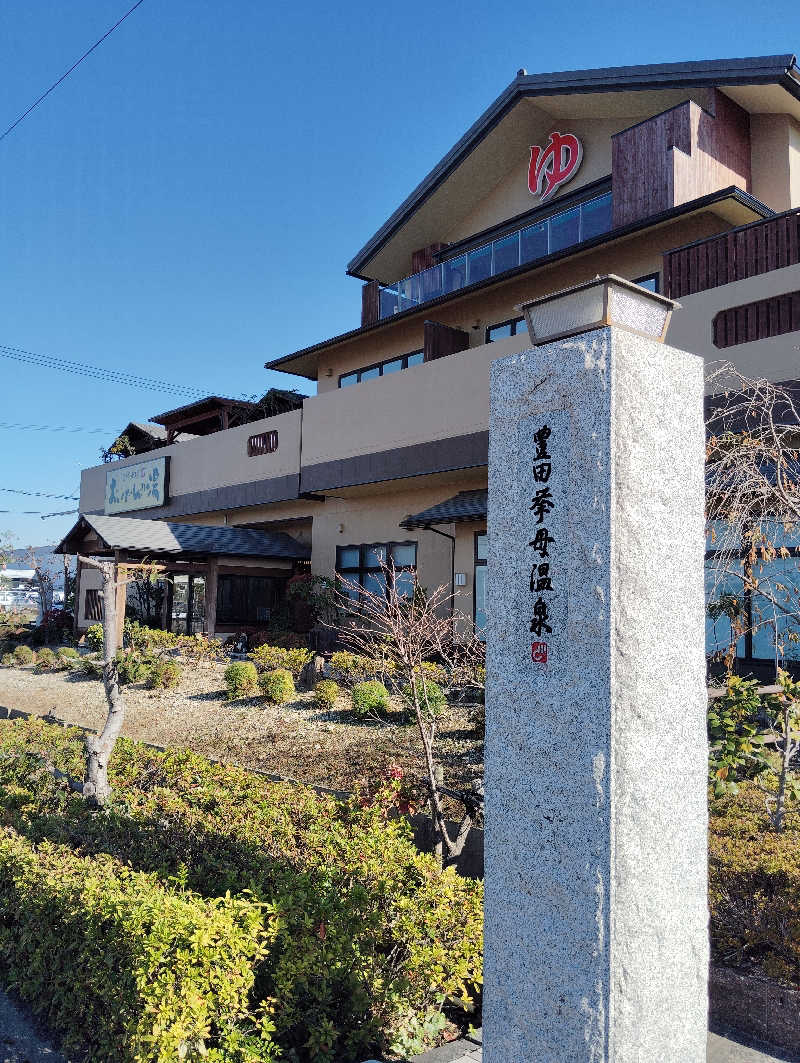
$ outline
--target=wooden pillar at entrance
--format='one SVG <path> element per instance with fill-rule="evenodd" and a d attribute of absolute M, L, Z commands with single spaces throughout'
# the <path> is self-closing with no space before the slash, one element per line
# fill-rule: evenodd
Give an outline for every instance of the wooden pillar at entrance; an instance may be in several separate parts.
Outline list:
<path fill-rule="evenodd" d="M 75 582 L 74 605 L 73 632 L 76 640 L 78 636 L 79 626 L 79 620 L 81 605 L 81 582 L 82 566 L 79 554 L 76 563 Z"/>
<path fill-rule="evenodd" d="M 121 648 L 123 644 L 124 625 L 127 596 L 127 567 L 123 562 L 128 558 L 125 551 L 115 551 L 115 570 L 116 600 L 115 604 L 117 629 L 116 636 L 117 647 Z"/>
<path fill-rule="evenodd" d="M 206 631 L 209 639 L 215 637 L 218 573 L 218 557 L 208 557 L 205 581 L 205 601 Z"/>

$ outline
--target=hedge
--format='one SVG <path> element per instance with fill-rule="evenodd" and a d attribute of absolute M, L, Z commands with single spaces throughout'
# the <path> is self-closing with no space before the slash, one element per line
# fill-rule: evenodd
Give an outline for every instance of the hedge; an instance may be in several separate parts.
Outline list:
<path fill-rule="evenodd" d="M 242 902 L 248 912 L 263 904 L 263 934 L 269 937 L 267 953 L 251 958 L 253 1032 L 236 1036 L 257 1038 L 251 1056 L 232 1048 L 235 1029 L 223 1046 L 220 1033 L 239 1013 L 232 1002 L 208 1005 L 214 1013 L 209 1044 L 232 1063 L 249 1058 L 290 1063 L 353 1063 L 386 1053 L 439 1015 L 445 998 L 473 999 L 481 978 L 482 884 L 439 869 L 433 858 L 415 850 L 406 819 L 396 816 L 397 792 L 392 781 L 370 800 L 358 796 L 346 804 L 296 784 L 274 783 L 235 767 L 218 765 L 183 750 L 162 754 L 121 739 L 110 766 L 115 799 L 111 810 L 98 816 L 41 768 L 42 753 L 61 771 L 82 771 L 81 735 L 36 721 L 0 721 L 0 827 L 15 831 L 49 867 L 46 845 L 79 850 L 79 858 L 94 875 L 102 868 L 148 900 L 156 889 L 208 915 L 207 902 Z M 59 1003 L 64 993 L 103 997 L 113 990 L 105 982 L 118 978 L 118 959 L 103 965 L 74 963 L 71 943 L 62 948 L 55 934 L 49 945 L 49 968 L 62 974 L 48 985 L 39 977 L 31 995 L 74 1036 L 80 1034 L 86 1018 Z M 30 959 L 10 945 L 19 985 Z M 141 1056 L 143 1061 L 177 1058 L 168 1054 Z M 1 890 L 8 890 L 7 873 L 0 868 Z M 213 999 L 209 988 L 201 999 Z"/>

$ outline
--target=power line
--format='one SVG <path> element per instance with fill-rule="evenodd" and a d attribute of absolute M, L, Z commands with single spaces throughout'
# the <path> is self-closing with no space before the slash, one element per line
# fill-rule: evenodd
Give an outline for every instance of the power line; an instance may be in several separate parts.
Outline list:
<path fill-rule="evenodd" d="M 130 16 L 144 1 L 138 0 L 100 39 L 99 39 L 55 82 L 22 114 L 0 135 L 0 142 L 4 139 L 56 88 L 102 43 Z"/>
<path fill-rule="evenodd" d="M 114 430 L 101 428 L 92 428 L 81 426 L 69 426 L 47 425 L 25 424 L 0 421 L 0 430 L 31 431 L 39 431 L 43 432 L 48 431 L 58 432 L 77 433 L 99 434 L 108 435 L 113 434 Z"/>
<path fill-rule="evenodd" d="M 0 344 L 0 357 L 38 367 L 74 373 L 110 383 L 116 383 L 147 390 L 154 390 L 183 395 L 192 398 L 204 397 L 208 393 L 187 385 L 174 384 L 157 379 L 145 377 L 119 370 L 115 370 L 72 361 L 56 356 L 46 355 L 7 345 Z"/>
<path fill-rule="evenodd" d="M 71 496 L 63 494 L 54 494 L 43 492 L 18 489 L 4 487 L 0 487 L 0 492 L 17 494 L 30 497 L 37 497 L 61 500 L 76 501 L 80 500 L 78 496 Z"/>

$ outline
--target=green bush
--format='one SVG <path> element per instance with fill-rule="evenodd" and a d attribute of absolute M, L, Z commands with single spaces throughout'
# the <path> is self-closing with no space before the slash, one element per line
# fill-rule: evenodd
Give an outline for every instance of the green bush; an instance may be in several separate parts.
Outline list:
<path fill-rule="evenodd" d="M 296 784 L 280 783 L 180 750 L 164 754 L 121 739 L 109 766 L 115 804 L 100 817 L 40 768 L 42 756 L 73 776 L 83 769 L 83 734 L 36 721 L 0 721 L 0 838 L 22 835 L 37 848 L 20 874 L 11 858 L 0 869 L 0 968 L 57 1028 L 101 1040 L 92 1059 L 165 1063 L 180 1056 L 169 1039 L 183 1020 L 186 1045 L 204 1021 L 210 1033 L 204 1042 L 211 1062 L 356 1063 L 407 1043 L 424 1027 L 434 1030 L 444 999 L 473 999 L 480 977 L 482 884 L 439 869 L 433 857 L 416 851 L 406 819 L 389 813 L 397 807 L 397 791 L 388 786 L 368 801 L 359 795 L 346 804 Z M 248 986 L 244 951 L 250 948 L 252 1024 L 243 1013 Z M 156 1026 L 161 1042 L 146 1043 L 147 1022 Z M 188 1048 L 185 1058 L 199 1063 L 200 1049 Z M 254 914 L 263 903 L 264 930 Z"/>
<path fill-rule="evenodd" d="M 84 675 L 95 678 L 102 678 L 103 674 L 103 660 L 96 654 L 82 656 L 78 665 L 79 669 Z"/>
<path fill-rule="evenodd" d="M 394 663 L 389 661 L 374 660 L 366 656 L 344 651 L 332 654 L 331 661 L 331 667 L 338 680 L 343 684 L 350 687 L 368 680 L 390 675 L 394 670 Z"/>
<path fill-rule="evenodd" d="M 360 717 L 387 711 L 390 707 L 389 693 L 383 683 L 375 680 L 370 680 L 355 685 L 351 692 L 351 702 L 353 712 Z"/>
<path fill-rule="evenodd" d="M 731 965 L 757 966 L 769 975 L 800 987 L 800 813 L 789 812 L 782 833 L 772 831 L 765 812 L 763 792 L 751 782 L 742 781 L 736 794 L 728 793 L 710 801 L 709 866 L 709 903 L 712 952 L 718 961 Z"/>
<path fill-rule="evenodd" d="M 3 654 L 0 658 L 0 664 L 5 667 L 15 667 L 18 663 L 14 653 L 7 653 L 9 652 Z"/>
<path fill-rule="evenodd" d="M 228 701 L 255 694 L 258 689 L 258 676 L 255 665 L 249 661 L 243 662 L 234 662 L 227 667 L 224 675 L 226 684 Z"/>
<path fill-rule="evenodd" d="M 98 623 L 88 627 L 85 637 L 86 642 L 90 649 L 96 652 L 101 652 L 104 647 L 104 641 L 103 628 L 102 624 Z"/>
<path fill-rule="evenodd" d="M 182 678 L 182 673 L 178 664 L 170 659 L 157 659 L 150 665 L 147 680 L 148 687 L 152 689 L 172 689 L 178 686 Z"/>
<path fill-rule="evenodd" d="M 150 674 L 151 664 L 144 655 L 135 650 L 118 650 L 115 657 L 120 685 L 145 681 Z"/>
<path fill-rule="evenodd" d="M 55 670 L 57 663 L 55 652 L 49 648 L 45 647 L 37 651 L 35 661 L 37 670 L 46 671 Z"/>
<path fill-rule="evenodd" d="M 418 684 L 418 695 L 422 711 L 434 716 L 438 715 L 446 708 L 447 700 L 440 686 L 433 679 L 423 679 Z M 411 685 L 402 687 L 403 696 L 413 711 L 413 697 Z"/>
<path fill-rule="evenodd" d="M 78 666 L 81 659 L 80 653 L 75 649 L 71 647 L 62 647 L 58 649 L 56 656 L 57 658 L 57 667 L 61 670 L 69 670 Z"/>
<path fill-rule="evenodd" d="M 124 631 L 123 638 L 125 644 L 143 653 L 173 649 L 179 645 L 181 637 L 169 631 L 145 626 L 134 620 L 126 619 L 124 623 Z"/>
<path fill-rule="evenodd" d="M 263 644 L 247 655 L 260 670 L 267 670 L 284 669 L 289 671 L 294 678 L 298 678 L 303 667 L 312 657 L 312 652 L 304 648 L 287 648 Z"/>
<path fill-rule="evenodd" d="M 248 996 L 254 983 L 254 964 L 264 955 L 268 938 L 259 906 L 244 897 L 205 899 L 165 888 L 155 875 L 134 871 L 102 854 L 82 859 L 65 846 L 44 843 L 36 849 L 17 835 L 0 837 L 0 912 L 3 928 L 4 977 L 55 1029 L 65 1032 L 69 1048 L 86 1041 L 93 1061 L 156 1063 L 168 1060 L 219 1060 L 244 1056 L 224 1054 L 229 1043 L 235 1047 L 238 1027 L 248 1019 Z"/>
<path fill-rule="evenodd" d="M 321 708 L 332 708 L 341 692 L 339 685 L 334 680 L 321 680 L 316 685 L 314 689 L 314 704 Z"/>
<path fill-rule="evenodd" d="M 284 668 L 278 668 L 259 674 L 258 683 L 262 693 L 271 703 L 278 705 L 283 704 L 293 698 L 296 692 L 291 672 Z"/>
<path fill-rule="evenodd" d="M 28 646 L 23 644 L 16 647 L 14 651 L 14 656 L 19 667 L 26 666 L 34 663 L 35 657 L 34 651 Z"/>

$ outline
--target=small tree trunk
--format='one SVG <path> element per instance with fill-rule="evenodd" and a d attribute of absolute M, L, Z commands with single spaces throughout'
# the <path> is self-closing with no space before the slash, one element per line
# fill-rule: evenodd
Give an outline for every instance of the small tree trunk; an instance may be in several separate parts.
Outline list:
<path fill-rule="evenodd" d="M 781 767 L 776 798 L 775 810 L 772 818 L 774 830 L 779 833 L 783 831 L 785 812 L 785 801 L 787 778 L 790 768 L 790 762 L 793 750 L 790 728 L 792 715 L 791 705 L 787 697 L 783 711 L 783 733 Z"/>
<path fill-rule="evenodd" d="M 101 806 L 107 802 L 111 794 L 111 788 L 108 781 L 108 768 L 110 759 L 124 722 L 125 707 L 119 686 L 117 665 L 115 659 L 117 648 L 116 589 L 114 561 L 85 560 L 87 564 L 100 570 L 102 579 L 104 652 L 103 679 L 109 710 L 106 721 L 100 734 L 87 736 L 85 744 L 86 758 L 86 776 L 83 788 L 83 797 Z"/>

